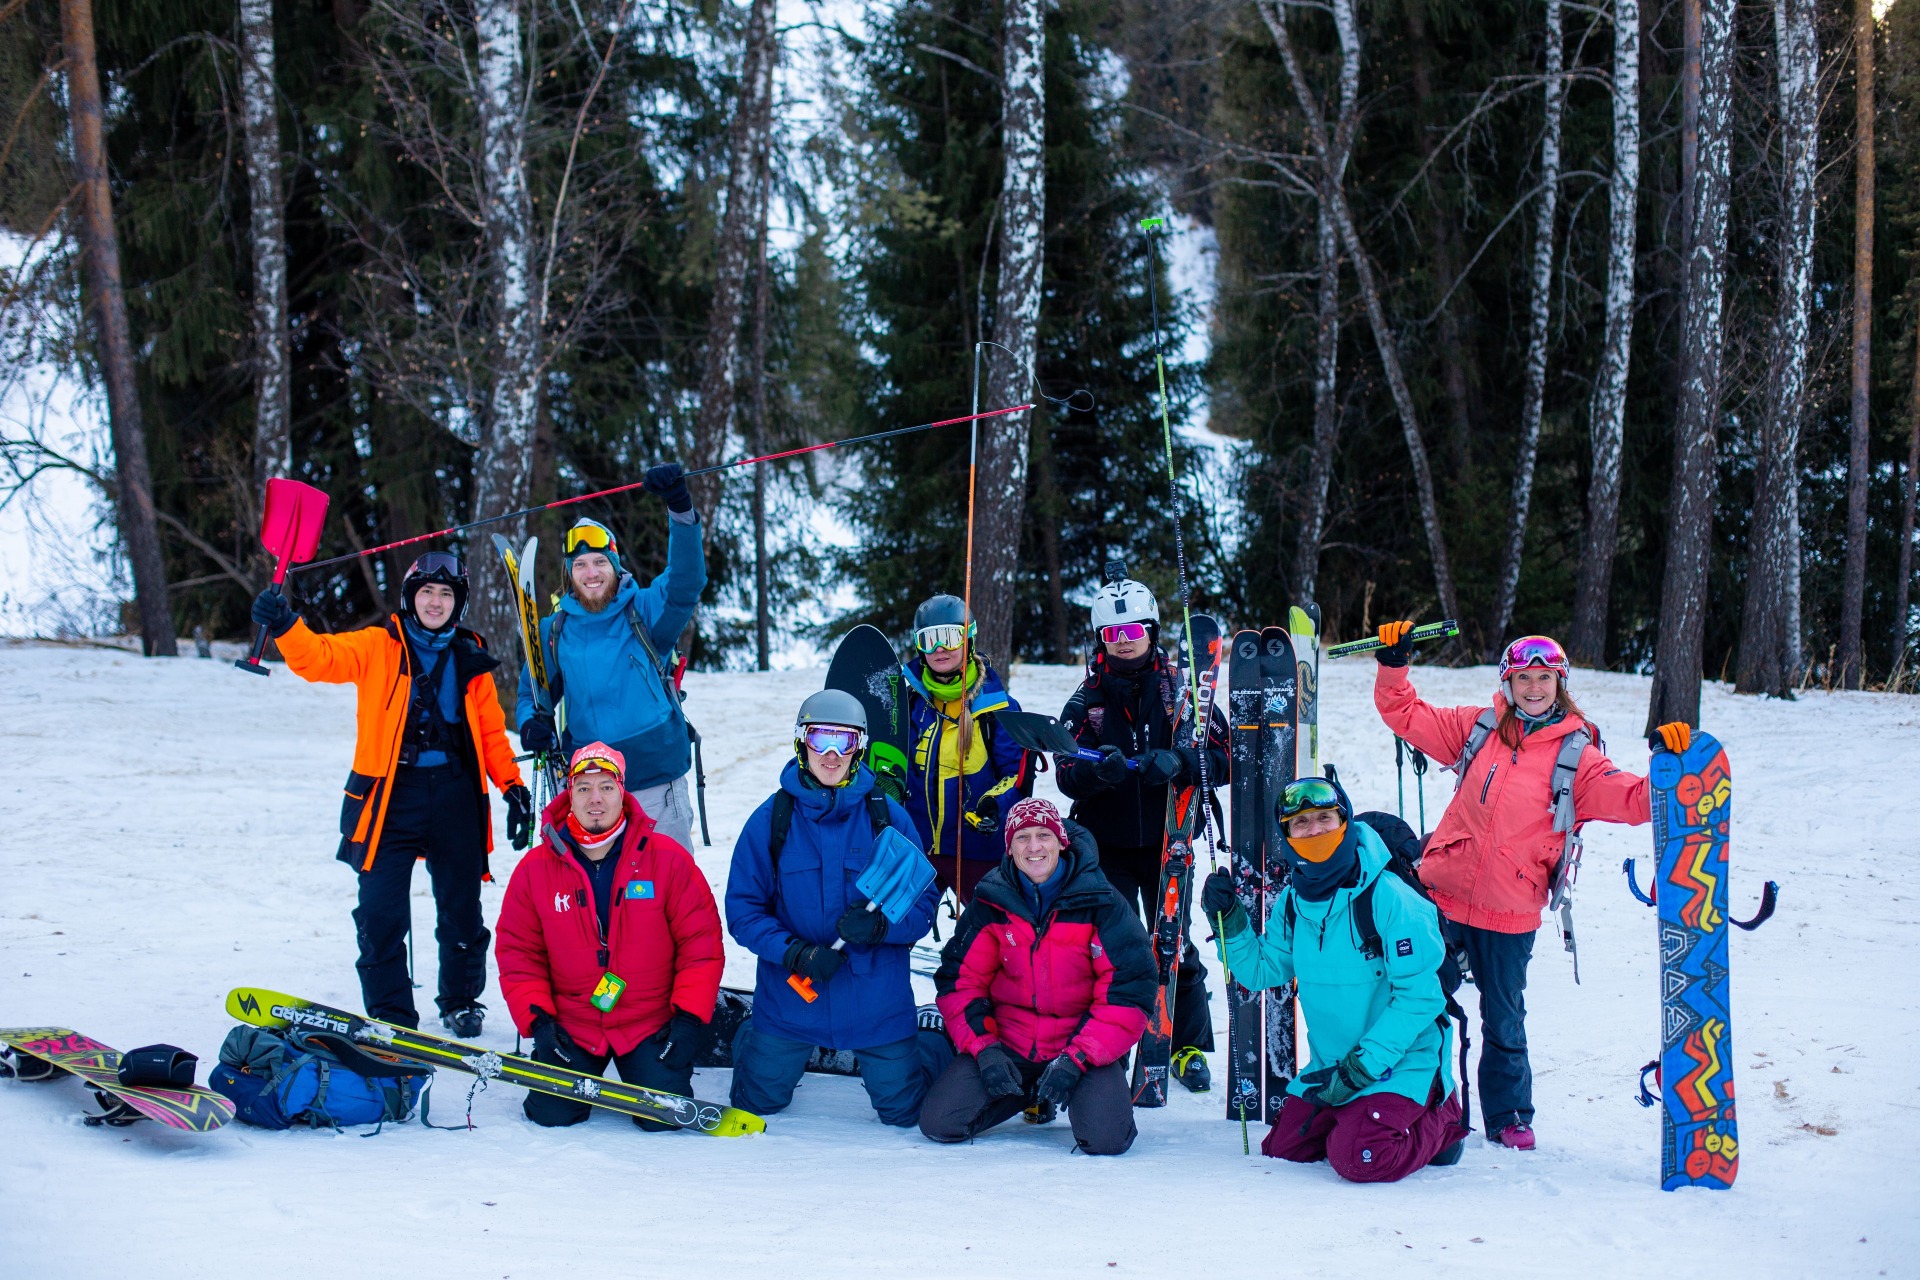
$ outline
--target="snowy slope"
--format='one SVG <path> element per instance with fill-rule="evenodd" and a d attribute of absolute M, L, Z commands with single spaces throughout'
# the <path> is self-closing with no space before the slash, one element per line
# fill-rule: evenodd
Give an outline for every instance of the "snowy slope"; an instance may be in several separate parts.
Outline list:
<path fill-rule="evenodd" d="M 1785 887 L 1775 922 L 1732 940 L 1744 1156 L 1737 1190 L 1723 1194 L 1657 1190 L 1657 1114 L 1632 1104 L 1635 1072 L 1657 1049 L 1654 919 L 1620 884 L 1619 862 L 1651 847 L 1644 827 L 1591 829 L 1580 906 L 1584 986 L 1546 929 L 1534 960 L 1531 1022 L 1542 1150 L 1520 1157 L 1471 1139 L 1463 1163 L 1389 1187 L 1349 1187 L 1325 1169 L 1245 1157 L 1216 1092 L 1139 1115 L 1141 1139 L 1118 1160 L 1074 1156 L 1065 1127 L 1005 1126 L 971 1146 L 943 1148 L 877 1123 L 855 1080 L 809 1077 L 792 1108 L 750 1141 L 643 1135 L 611 1115 L 570 1130 L 540 1131 L 520 1118 L 518 1090 L 499 1085 L 474 1100 L 474 1132 L 267 1133 L 236 1126 L 206 1137 L 83 1128 L 78 1086 L 0 1084 L 0 1246 L 18 1274 L 216 1276 L 274 1262 L 365 1275 L 553 1276 L 586 1265 L 598 1275 L 960 1276 L 1357 1274 L 1366 1268 L 1487 1275 L 1638 1274 L 1696 1266 L 1743 1275 L 1916 1274 L 1920 1226 L 1912 1153 L 1920 1146 L 1920 942 L 1912 925 L 1920 892 L 1919 700 L 1813 693 L 1793 705 L 1738 698 L 1711 687 L 1704 718 L 1730 749 L 1736 778 L 1733 909 L 1745 917 L 1767 876 Z M 92 648 L 0 646 L 0 692 L 13 752 L 0 797 L 0 1024 L 68 1024 L 121 1047 L 171 1039 L 212 1060 L 225 1031 L 224 992 L 243 981 L 355 1006 L 350 873 L 330 856 L 352 738 L 350 689 L 242 676 L 223 662 L 153 662 Z M 773 786 L 794 708 L 820 672 L 690 676 L 690 710 L 706 735 L 714 843 L 699 859 L 719 891 L 735 831 Z M 1362 807 L 1394 807 L 1391 740 L 1370 707 L 1372 662 L 1331 663 L 1324 678 L 1324 746 Z M 1628 768 L 1643 769 L 1644 678 L 1580 672 L 1574 689 Z M 1483 700 L 1490 672 L 1415 669 L 1420 691 L 1441 702 Z M 1040 709 L 1057 711 L 1076 675 L 1065 668 L 1021 668 L 1013 691 Z M 435 1117 L 458 1118 L 462 1082 L 446 1078 Z M 415 880 L 416 933 L 431 937 L 425 873 Z M 514 856 L 502 855 L 485 898 L 493 914 Z M 512 1031 L 497 1003 L 487 1042 L 511 1047 Z M 701 1072 L 699 1092 L 724 1099 L 726 1072 Z M 1430 821 L 1447 798 L 1444 774 L 1427 785 Z M 729 980 L 751 981 L 751 965 L 736 953 Z"/>

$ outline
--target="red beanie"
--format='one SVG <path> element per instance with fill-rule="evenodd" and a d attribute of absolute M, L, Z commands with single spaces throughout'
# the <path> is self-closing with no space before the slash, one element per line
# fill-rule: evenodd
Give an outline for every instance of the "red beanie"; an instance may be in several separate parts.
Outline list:
<path fill-rule="evenodd" d="M 1028 798 L 1020 801 L 1010 810 L 1004 831 L 1005 846 L 1010 850 L 1013 837 L 1020 830 L 1032 827 L 1045 827 L 1053 832 L 1064 848 L 1069 842 L 1057 809 L 1049 801 L 1038 798 Z"/>

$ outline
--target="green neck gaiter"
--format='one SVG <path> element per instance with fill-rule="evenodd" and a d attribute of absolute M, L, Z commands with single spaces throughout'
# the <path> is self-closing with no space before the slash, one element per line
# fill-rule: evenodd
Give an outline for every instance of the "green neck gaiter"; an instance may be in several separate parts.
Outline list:
<path fill-rule="evenodd" d="M 941 700 L 950 702 L 962 697 L 966 689 L 973 687 L 978 677 L 978 665 L 970 656 L 964 668 L 950 676 L 940 676 L 929 667 L 923 667 L 922 681 L 928 691 Z"/>

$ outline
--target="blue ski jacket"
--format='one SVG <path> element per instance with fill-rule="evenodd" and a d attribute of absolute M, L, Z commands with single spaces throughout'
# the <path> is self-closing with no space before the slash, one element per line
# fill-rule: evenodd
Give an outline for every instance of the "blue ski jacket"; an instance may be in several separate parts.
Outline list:
<path fill-rule="evenodd" d="M 700 524 L 670 519 L 666 568 L 644 587 L 624 575 L 613 600 L 598 613 L 587 610 L 573 594 L 563 595 L 557 611 L 539 624 L 557 707 L 563 708 L 563 751 L 600 740 L 621 751 L 627 762 L 626 786 L 631 792 L 673 781 L 687 772 L 691 759 L 690 737 L 671 678 L 648 654 L 637 633 L 642 628 L 663 662 L 694 613 L 707 580 Z M 519 679 L 515 724 L 524 724 L 534 711 L 531 676 L 523 663 Z M 554 638 L 554 624 L 562 618 L 558 643 Z"/>
<path fill-rule="evenodd" d="M 789 761 L 781 774 L 780 789 L 794 799 L 793 819 L 775 867 L 770 851 L 774 797 L 770 797 L 750 816 L 734 847 L 725 898 L 726 925 L 732 937 L 758 957 L 753 1014 L 757 1026 L 781 1037 L 836 1050 L 854 1050 L 896 1043 L 917 1033 L 909 960 L 912 945 L 932 928 L 938 890 L 931 884 L 879 945 L 847 945 L 847 961 L 809 1004 L 787 983 L 790 973 L 781 961 L 794 938 L 825 946 L 836 941 L 839 915 L 861 897 L 854 884 L 873 856 L 876 839 L 866 800 L 876 780 L 863 764 L 841 788 L 823 789 L 804 777 L 797 761 Z M 919 847 L 909 815 L 900 805 L 888 799 L 889 823 Z"/>
<path fill-rule="evenodd" d="M 1251 990 L 1266 990 L 1296 978 L 1312 1058 L 1306 1070 L 1294 1076 L 1288 1092 L 1300 1097 L 1305 1073 L 1332 1065 L 1356 1047 L 1377 1081 L 1361 1093 L 1393 1092 L 1426 1106 L 1438 1080 L 1441 1099 L 1455 1090 L 1450 1050 L 1453 1033 L 1437 974 L 1445 954 L 1435 907 L 1389 871 L 1387 848 L 1370 826 L 1354 821 L 1361 871 L 1357 882 L 1319 903 L 1298 898 L 1289 885 L 1272 901 L 1264 934 L 1245 929 L 1225 940 L 1226 962 L 1235 980 Z M 1375 882 L 1371 910 L 1384 954 L 1373 959 L 1363 955 L 1351 907 L 1366 886 Z M 1289 901 L 1296 921 L 1290 930 L 1285 925 Z"/>
<path fill-rule="evenodd" d="M 1020 709 L 995 671 L 981 660 L 970 702 L 974 730 L 964 763 L 958 760 L 960 703 L 942 701 L 922 682 L 923 659 L 917 657 L 901 668 L 908 699 L 908 716 L 913 745 L 910 755 L 907 804 L 924 849 L 934 855 L 997 863 L 1006 855 L 1002 833 L 1008 812 L 1032 788 L 1027 753 L 993 723 L 992 712 Z M 966 819 L 983 805 L 996 824 L 986 831 Z"/>

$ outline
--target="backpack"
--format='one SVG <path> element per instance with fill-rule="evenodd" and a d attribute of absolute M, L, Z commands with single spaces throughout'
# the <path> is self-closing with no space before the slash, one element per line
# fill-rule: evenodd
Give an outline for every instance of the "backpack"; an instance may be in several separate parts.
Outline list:
<path fill-rule="evenodd" d="M 789 835 L 795 810 L 795 799 L 792 794 L 783 789 L 774 796 L 768 849 L 772 873 L 777 885 L 780 854 Z M 886 796 L 871 791 L 866 798 L 866 806 L 871 827 L 877 841 L 891 825 L 891 816 Z"/>
<path fill-rule="evenodd" d="M 375 1076 L 351 1069 L 319 1043 L 304 1037 L 298 1028 L 283 1034 L 261 1027 L 239 1026 L 228 1032 L 208 1086 L 234 1102 L 236 1119 L 260 1128 L 282 1130 L 302 1124 L 315 1128 L 404 1121 L 412 1117 L 430 1082 L 431 1070 Z"/>

